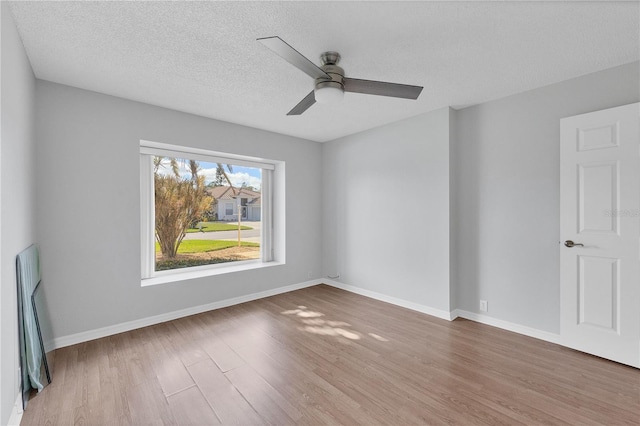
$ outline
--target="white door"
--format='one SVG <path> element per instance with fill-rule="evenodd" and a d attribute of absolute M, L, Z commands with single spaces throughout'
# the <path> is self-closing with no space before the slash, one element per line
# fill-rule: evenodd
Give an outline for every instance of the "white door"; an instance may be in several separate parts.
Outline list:
<path fill-rule="evenodd" d="M 561 120 L 561 296 L 561 340 L 566 346 L 629 365 L 640 367 L 640 103 L 623 106 L 567 118 Z"/>

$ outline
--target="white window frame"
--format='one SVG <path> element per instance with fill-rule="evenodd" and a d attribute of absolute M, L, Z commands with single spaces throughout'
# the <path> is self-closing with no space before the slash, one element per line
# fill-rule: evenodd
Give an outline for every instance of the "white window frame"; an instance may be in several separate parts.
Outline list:
<path fill-rule="evenodd" d="M 234 203 L 225 202 L 225 217 L 228 216 L 233 216 L 234 214 Z M 231 213 L 229 213 L 229 206 L 231 206 Z"/>
<path fill-rule="evenodd" d="M 141 285 L 144 286 L 214 275 L 236 272 L 268 266 L 284 265 L 284 162 L 240 155 L 141 140 L 140 145 L 140 186 L 141 218 Z M 261 204 L 261 259 L 206 265 L 162 271 L 155 271 L 155 206 L 153 168 L 153 156 L 194 159 L 202 161 L 258 168 L 262 169 Z M 279 182 L 278 193 L 274 195 L 274 181 Z M 282 246 L 275 250 L 274 241 L 282 242 Z M 274 220 L 276 212 L 283 217 Z M 279 235 L 273 235 L 276 230 Z"/>

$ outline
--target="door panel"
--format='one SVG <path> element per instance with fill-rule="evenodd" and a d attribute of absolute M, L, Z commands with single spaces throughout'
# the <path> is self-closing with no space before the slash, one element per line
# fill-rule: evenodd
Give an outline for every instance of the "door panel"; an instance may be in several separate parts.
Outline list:
<path fill-rule="evenodd" d="M 618 270 L 619 264 L 619 259 L 588 256 L 578 256 L 579 262 L 579 275 L 578 279 L 579 293 L 579 316 L 578 321 L 580 325 L 598 327 L 618 333 L 617 314 L 619 310 L 619 301 L 617 297 L 619 290 Z"/>
<path fill-rule="evenodd" d="M 610 148 L 618 146 L 618 130 L 619 123 L 616 122 L 611 124 L 600 127 L 592 128 L 579 129 L 578 140 L 578 151 L 584 151 L 596 149 Z"/>
<path fill-rule="evenodd" d="M 603 212 L 615 212 L 618 206 L 617 202 L 618 186 L 618 162 L 598 162 L 596 163 L 578 164 L 579 206 L 578 205 L 579 233 L 600 232 L 617 233 L 617 221 L 614 214 L 603 214 Z"/>
<path fill-rule="evenodd" d="M 567 118 L 561 120 L 561 265 L 561 336 L 564 344 L 576 349 L 640 368 L 640 104 L 634 104 Z M 577 243 L 572 247 L 564 246 L 566 239 Z"/>

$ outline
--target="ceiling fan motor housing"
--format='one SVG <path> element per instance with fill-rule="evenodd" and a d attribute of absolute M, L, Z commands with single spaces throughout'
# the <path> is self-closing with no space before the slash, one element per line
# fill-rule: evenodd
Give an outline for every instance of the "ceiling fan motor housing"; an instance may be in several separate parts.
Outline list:
<path fill-rule="evenodd" d="M 315 86 L 316 90 L 328 87 L 344 90 L 344 70 L 336 64 L 340 61 L 340 53 L 331 51 L 329 52 L 324 52 L 320 57 L 323 64 L 320 68 L 331 77 L 331 81 L 324 78 L 320 78 L 316 79 L 316 84 Z"/>

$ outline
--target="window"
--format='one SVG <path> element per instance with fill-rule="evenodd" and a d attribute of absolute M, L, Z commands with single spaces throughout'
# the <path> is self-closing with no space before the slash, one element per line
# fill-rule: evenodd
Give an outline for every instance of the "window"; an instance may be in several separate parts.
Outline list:
<path fill-rule="evenodd" d="M 218 272 L 226 266 L 234 265 L 234 270 L 243 265 L 249 267 L 272 261 L 274 257 L 273 242 L 273 180 L 277 162 L 270 162 L 260 159 L 150 142 L 141 141 L 140 153 L 141 165 L 141 259 L 143 286 L 144 280 L 182 272 L 205 271 L 216 268 Z"/>

